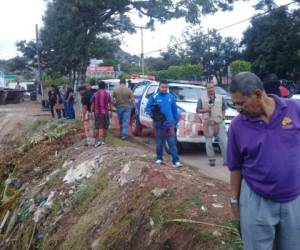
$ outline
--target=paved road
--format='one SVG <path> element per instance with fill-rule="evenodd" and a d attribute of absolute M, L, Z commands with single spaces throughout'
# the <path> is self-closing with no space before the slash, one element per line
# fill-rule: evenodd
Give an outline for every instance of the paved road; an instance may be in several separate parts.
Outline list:
<path fill-rule="evenodd" d="M 194 168 L 199 170 L 203 174 L 209 177 L 213 178 L 229 183 L 229 172 L 227 168 L 223 166 L 223 161 L 219 151 L 216 149 L 217 155 L 216 166 L 211 168 L 208 164 L 208 161 L 206 156 L 205 149 L 204 145 L 190 144 L 185 146 L 184 151 L 181 155 L 181 161 L 185 164 L 189 165 Z M 155 150 L 155 142 L 153 137 L 146 137 L 145 135 L 142 137 L 134 137 L 134 139 L 145 144 L 154 150 Z"/>

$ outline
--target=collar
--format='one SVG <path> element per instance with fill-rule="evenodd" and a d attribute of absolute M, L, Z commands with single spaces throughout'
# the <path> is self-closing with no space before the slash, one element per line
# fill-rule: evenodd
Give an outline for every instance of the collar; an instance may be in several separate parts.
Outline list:
<path fill-rule="evenodd" d="M 268 96 L 274 99 L 276 104 L 274 112 L 272 116 L 274 117 L 280 111 L 286 108 L 287 106 L 286 99 L 278 97 L 278 96 L 273 94 L 269 94 Z M 247 115 L 242 114 L 241 115 L 244 121 L 245 120 L 251 121 L 253 122 L 262 120 L 258 117 L 255 117 L 253 118 L 245 116 Z"/>

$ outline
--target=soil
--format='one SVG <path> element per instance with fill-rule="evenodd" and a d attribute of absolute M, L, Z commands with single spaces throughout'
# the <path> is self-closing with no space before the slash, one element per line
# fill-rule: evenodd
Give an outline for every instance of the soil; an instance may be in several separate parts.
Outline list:
<path fill-rule="evenodd" d="M 157 166 L 153 163 L 154 155 L 150 149 L 131 141 L 122 141 L 115 137 L 112 130 L 107 139 L 107 144 L 98 148 L 84 146 L 80 131 L 80 125 L 76 123 L 68 123 L 68 133 L 58 139 L 44 140 L 29 146 L 21 151 L 10 146 L 18 144 L 14 142 L 6 146 L 6 152 L 0 156 L 0 181 L 3 183 L 9 175 L 20 182 L 23 188 L 21 196 L 10 209 L 11 213 L 18 212 L 20 218 L 14 224 L 12 230 L 3 234 L 8 229 L 5 225 L 0 245 L 0 249 L 107 249 L 117 250 L 130 249 L 136 250 L 181 249 L 241 249 L 239 238 L 233 224 L 229 206 L 227 202 L 229 195 L 229 185 L 223 182 L 203 176 L 197 171 L 187 166 L 177 170 L 168 165 Z M 70 184 L 63 181 L 66 172 L 71 168 L 75 168 L 81 164 L 95 159 L 98 161 L 90 176 L 85 176 Z M 43 208 L 43 199 L 47 200 L 51 192 L 56 192 L 50 206 L 45 209 L 45 214 L 36 224 L 33 220 L 34 215 L 39 208 Z M 193 220 L 201 223 L 196 225 L 184 220 Z M 171 221 L 175 219 L 185 219 L 180 222 Z M 21 132 L 30 136 L 26 130 Z M 30 212 L 24 215 L 27 208 Z M 11 126 L 16 128 L 17 122 Z M 225 229 L 221 226 L 230 227 Z M 8 132 L 1 135 L 6 136 Z"/>

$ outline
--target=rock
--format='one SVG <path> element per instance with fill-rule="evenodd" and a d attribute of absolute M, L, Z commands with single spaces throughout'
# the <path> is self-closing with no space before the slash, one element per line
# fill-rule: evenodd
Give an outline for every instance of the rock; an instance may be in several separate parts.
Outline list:
<path fill-rule="evenodd" d="M 71 195 L 75 193 L 73 192 L 75 191 L 71 190 L 69 191 L 69 195 Z"/>
<path fill-rule="evenodd" d="M 206 212 L 207 210 L 207 208 L 203 205 L 202 204 L 201 209 L 202 211 Z"/>
<path fill-rule="evenodd" d="M 211 187 L 215 187 L 215 184 L 210 182 L 206 182 L 205 185 Z"/>
<path fill-rule="evenodd" d="M 152 218 L 150 216 L 149 222 L 152 227 L 153 227 L 155 223 L 154 222 Z"/>
<path fill-rule="evenodd" d="M 95 240 L 94 240 L 91 245 L 91 249 L 98 249 L 100 244 L 100 239 L 99 238 Z"/>
<path fill-rule="evenodd" d="M 217 230 L 216 230 L 211 234 L 215 237 L 222 237 L 222 234 Z"/>
<path fill-rule="evenodd" d="M 219 203 L 214 203 L 211 205 L 215 208 L 224 208 L 224 205 Z"/>
<path fill-rule="evenodd" d="M 159 189 L 161 188 L 156 188 L 151 191 L 151 192 L 154 196 L 158 198 L 162 196 L 167 190 L 168 189 L 163 188 Z"/>
<path fill-rule="evenodd" d="M 151 238 L 155 235 L 156 231 L 157 230 L 152 229 L 154 230 L 151 230 L 149 234 L 149 238 Z"/>

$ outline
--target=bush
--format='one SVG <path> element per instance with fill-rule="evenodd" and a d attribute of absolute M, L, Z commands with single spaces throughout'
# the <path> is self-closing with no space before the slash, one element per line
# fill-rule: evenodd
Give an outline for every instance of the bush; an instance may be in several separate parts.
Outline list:
<path fill-rule="evenodd" d="M 237 60 L 235 61 L 234 61 L 229 65 L 230 69 L 232 75 L 235 75 L 241 72 L 250 71 L 252 66 L 250 62 L 242 60 Z"/>

